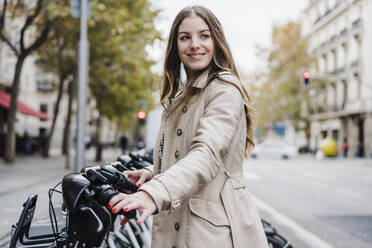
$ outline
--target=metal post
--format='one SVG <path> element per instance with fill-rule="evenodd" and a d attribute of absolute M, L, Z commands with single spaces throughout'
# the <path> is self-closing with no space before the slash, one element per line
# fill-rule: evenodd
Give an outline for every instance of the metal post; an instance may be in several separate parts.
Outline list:
<path fill-rule="evenodd" d="M 313 111 L 313 118 L 312 129 L 312 136 L 313 134 L 315 139 L 314 142 L 314 149 L 316 155 L 318 148 L 318 146 L 319 130 L 315 131 L 313 130 L 315 129 L 313 125 L 318 122 L 318 109 L 317 96 L 317 92 L 315 89 L 311 89 L 308 93 L 311 98 L 312 105 Z M 317 124 L 317 128 L 318 126 L 318 124 Z M 313 133 L 314 131 L 314 135 Z"/>
<path fill-rule="evenodd" d="M 86 89 L 88 73 L 88 50 L 89 44 L 87 38 L 87 24 L 88 0 L 81 0 L 80 30 L 79 52 L 78 79 L 79 79 L 78 86 L 78 104 L 77 127 L 77 144 L 76 151 L 75 172 L 79 172 L 83 166 L 85 157 L 85 144 L 84 140 L 85 134 L 85 111 L 86 93 Z"/>
<path fill-rule="evenodd" d="M 316 90 L 313 98 L 313 112 L 315 113 L 313 113 L 315 121 L 319 122 L 318 121 L 318 107 L 316 93 L 317 95 Z M 315 139 L 315 149 L 314 147 L 315 153 L 317 153 L 318 147 L 319 131 L 317 134 L 316 132 Z"/>

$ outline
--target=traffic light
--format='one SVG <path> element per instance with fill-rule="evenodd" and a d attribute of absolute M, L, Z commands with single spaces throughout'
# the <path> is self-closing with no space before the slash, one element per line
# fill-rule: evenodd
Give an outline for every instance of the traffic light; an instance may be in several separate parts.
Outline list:
<path fill-rule="evenodd" d="M 145 125 L 146 121 L 146 114 L 145 112 L 141 110 L 141 112 L 140 110 L 137 114 L 137 117 L 139 120 L 140 125 L 143 126 Z"/>
<path fill-rule="evenodd" d="M 309 86 L 311 83 L 311 75 L 309 71 L 305 71 L 303 74 L 303 83 L 305 86 Z"/>

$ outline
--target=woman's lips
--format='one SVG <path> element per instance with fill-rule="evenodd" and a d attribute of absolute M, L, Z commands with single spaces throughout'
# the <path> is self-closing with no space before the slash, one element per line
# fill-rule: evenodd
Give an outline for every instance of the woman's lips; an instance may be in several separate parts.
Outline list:
<path fill-rule="evenodd" d="M 205 54 L 206 53 L 190 53 L 192 54 L 188 54 L 188 58 L 189 57 L 192 59 L 197 60 L 202 58 Z"/>

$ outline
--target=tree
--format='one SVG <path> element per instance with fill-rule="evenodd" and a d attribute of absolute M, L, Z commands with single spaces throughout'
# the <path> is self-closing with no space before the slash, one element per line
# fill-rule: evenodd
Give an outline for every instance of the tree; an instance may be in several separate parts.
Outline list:
<path fill-rule="evenodd" d="M 15 159 L 15 125 L 17 106 L 20 84 L 20 78 L 24 62 L 27 57 L 41 46 L 46 41 L 53 22 L 49 18 L 45 10 L 41 16 L 42 10 L 46 8 L 43 0 L 38 0 L 34 9 L 29 8 L 19 1 L 14 4 L 4 0 L 0 20 L 0 37 L 1 41 L 6 43 L 17 59 L 11 90 L 11 101 L 7 119 L 6 151 L 5 156 L 5 161 L 9 163 L 13 163 Z M 8 21 L 7 15 L 10 15 L 10 19 L 25 19 L 23 26 L 15 35 L 20 37 L 16 44 L 12 43 L 9 33 L 10 30 L 6 30 L 6 21 Z M 34 27 L 37 22 L 42 26 L 41 31 L 35 35 L 35 39 L 27 45 L 26 42 L 26 35 L 32 27 Z M 15 30 L 11 30 L 13 35 L 15 34 Z"/>
<path fill-rule="evenodd" d="M 258 121 L 258 127 L 262 129 L 279 121 L 289 120 L 298 128 L 298 122 L 305 122 L 308 127 L 309 119 L 303 116 L 304 106 L 303 101 L 308 102 L 309 97 L 301 82 L 302 73 L 314 63 L 314 59 L 307 51 L 307 41 L 301 37 L 301 27 L 300 23 L 294 22 L 289 22 L 281 26 L 274 26 L 272 33 L 272 44 L 270 49 L 261 49 L 258 54 L 265 57 L 267 66 L 267 70 L 261 73 L 257 78 L 258 84 L 255 88 L 256 95 L 255 100 L 255 108 L 257 109 Z"/>
<path fill-rule="evenodd" d="M 130 0 L 112 1 L 106 0 L 92 5 L 92 12 L 96 10 L 97 16 L 89 21 L 90 59 L 90 75 L 89 84 L 91 93 L 95 101 L 99 116 L 96 123 L 101 124 L 101 118 L 105 117 L 112 121 L 116 121 L 125 124 L 122 120 L 131 120 L 140 100 L 147 100 L 149 108 L 153 105 L 152 94 L 156 77 L 149 68 L 155 63 L 147 58 L 146 45 L 151 45 L 156 39 L 160 39 L 160 33 L 154 28 L 154 19 L 159 12 L 150 9 L 150 4 L 148 0 Z M 97 140 L 97 149 L 101 146 L 100 124 L 98 125 L 96 134 Z"/>
<path fill-rule="evenodd" d="M 60 104 L 65 89 L 65 85 L 76 79 L 77 69 L 77 48 L 79 28 L 79 20 L 70 16 L 70 5 L 69 1 L 65 0 L 63 1 L 59 1 L 50 5 L 49 8 L 50 14 L 53 18 L 53 27 L 50 32 L 49 38 L 38 52 L 39 61 L 40 61 L 39 65 L 47 72 L 51 72 L 58 76 L 57 89 L 57 94 L 56 101 L 54 105 L 52 123 L 47 135 L 45 145 L 42 153 L 44 157 L 49 157 L 49 151 L 51 142 L 59 114 Z M 70 120 L 70 115 L 66 118 Z M 66 125 L 70 123 L 65 121 Z"/>
<path fill-rule="evenodd" d="M 96 136 L 99 137 L 101 118 L 107 118 L 111 121 L 119 123 L 125 128 L 129 128 L 133 111 L 137 110 L 132 106 L 137 106 L 140 99 L 146 100 L 149 108 L 153 106 L 152 94 L 157 76 L 152 73 L 150 68 L 154 63 L 147 57 L 146 46 L 151 45 L 155 39 L 160 39 L 160 33 L 154 28 L 154 19 L 159 11 L 152 11 L 148 0 L 91 0 L 92 16 L 88 21 L 90 49 L 89 74 L 89 97 L 95 101 L 99 116 L 96 122 L 98 126 Z M 44 49 L 39 52 L 40 59 L 44 62 L 44 70 L 55 73 L 59 78 L 57 85 L 58 93 L 55 106 L 52 126 L 48 134 L 49 144 L 52 137 L 55 123 L 57 119 L 59 104 L 67 77 L 69 82 L 69 110 L 64 130 L 63 151 L 68 152 L 68 144 L 69 128 L 71 121 L 71 105 L 74 94 L 71 82 L 76 81 L 75 73 L 69 68 L 76 67 L 76 47 L 79 39 L 78 34 L 79 29 L 78 20 L 70 17 L 69 11 L 70 5 L 68 0 L 55 2 L 49 9 L 54 22 L 50 37 L 46 43 Z M 102 141 L 98 140 L 98 144 Z"/>

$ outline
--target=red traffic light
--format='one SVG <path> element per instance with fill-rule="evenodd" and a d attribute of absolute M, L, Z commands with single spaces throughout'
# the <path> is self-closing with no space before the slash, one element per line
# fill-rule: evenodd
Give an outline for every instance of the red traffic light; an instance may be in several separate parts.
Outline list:
<path fill-rule="evenodd" d="M 311 76 L 310 72 L 309 71 L 305 71 L 303 74 L 303 76 L 305 79 L 309 79 Z"/>
<path fill-rule="evenodd" d="M 143 111 L 139 111 L 137 114 L 138 119 L 142 119 L 141 120 L 146 118 L 146 113 Z"/>

